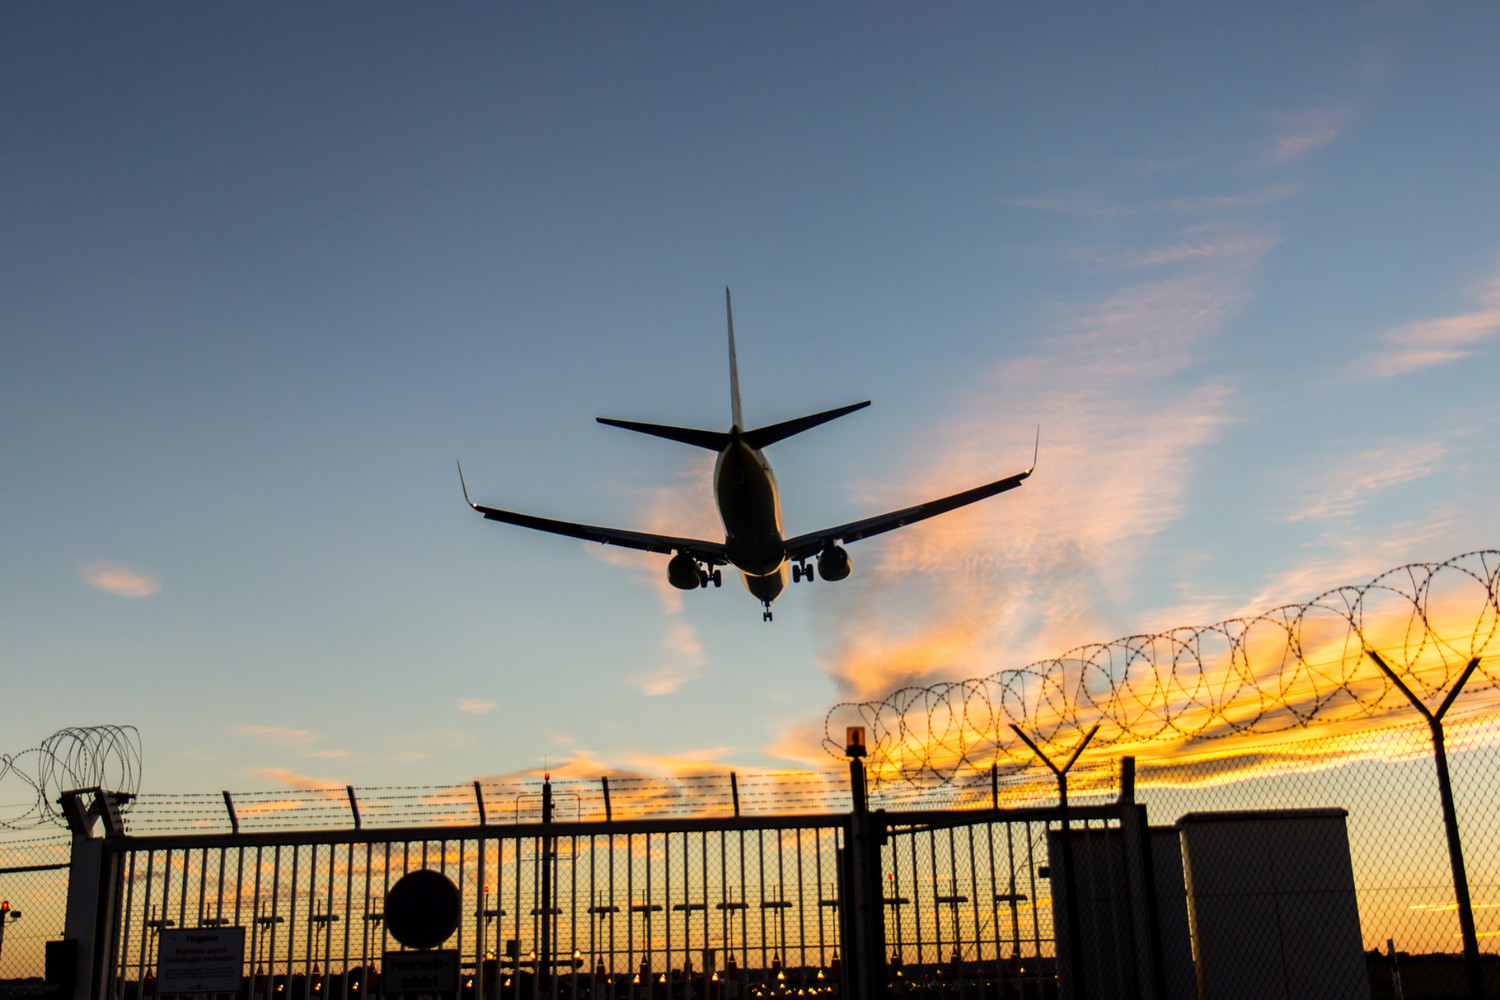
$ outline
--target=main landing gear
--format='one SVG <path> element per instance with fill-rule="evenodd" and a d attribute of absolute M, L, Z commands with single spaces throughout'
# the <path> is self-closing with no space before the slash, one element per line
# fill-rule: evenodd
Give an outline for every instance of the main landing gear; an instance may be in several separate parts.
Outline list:
<path fill-rule="evenodd" d="M 722 585 L 722 575 L 719 569 L 715 568 L 710 571 L 700 569 L 700 586 L 706 588 L 711 585 L 717 588 Z"/>
<path fill-rule="evenodd" d="M 806 563 L 794 563 L 791 568 L 791 578 L 794 583 L 805 581 L 812 582 L 815 578 L 815 571 L 813 565 Z"/>
<path fill-rule="evenodd" d="M 763 601 L 763 622 L 769 622 L 773 620 L 773 615 L 771 609 L 771 601 Z"/>

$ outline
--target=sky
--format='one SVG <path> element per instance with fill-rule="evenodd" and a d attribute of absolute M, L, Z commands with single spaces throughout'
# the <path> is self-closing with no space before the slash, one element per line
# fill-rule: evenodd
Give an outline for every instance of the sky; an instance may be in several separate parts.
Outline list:
<path fill-rule="evenodd" d="M 1500 483 L 1500 127 L 1500 11 L 1490 5 L 1381 2 L 1315 5 L 853 4 L 665 5 L 5 5 L 0 30 L 0 754 L 24 751 L 61 727 L 115 722 L 140 728 L 146 791 L 436 784 L 543 769 L 567 774 L 826 767 L 822 719 L 831 705 L 918 683 L 982 676 L 1096 641 L 1256 612 L 1412 562 L 1497 546 L 1493 501 Z M 738 583 L 685 595 L 667 586 L 664 559 L 486 522 L 463 506 L 455 460 L 475 502 L 594 524 L 715 538 L 709 453 L 596 425 L 596 415 L 726 430 L 730 420 L 723 301 L 732 287 L 746 420 L 756 426 L 870 398 L 872 407 L 769 448 L 790 535 L 871 515 L 1022 470 L 1041 427 L 1038 469 L 1019 491 L 852 546 L 850 579 L 788 587 L 769 625 Z"/>

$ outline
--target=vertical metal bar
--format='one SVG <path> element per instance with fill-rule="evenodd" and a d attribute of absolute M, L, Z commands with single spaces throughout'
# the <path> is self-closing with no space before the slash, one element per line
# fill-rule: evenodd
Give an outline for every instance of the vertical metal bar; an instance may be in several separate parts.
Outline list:
<path fill-rule="evenodd" d="M 909 838 L 912 876 L 912 903 L 914 938 L 916 951 L 916 963 L 921 964 L 924 959 L 924 948 L 922 912 L 920 866 L 917 850 L 918 833 L 914 830 Z"/>
<path fill-rule="evenodd" d="M 674 968 L 672 943 L 673 933 L 672 905 L 673 885 L 671 858 L 671 834 L 669 830 L 663 834 L 663 879 L 665 884 L 663 893 L 665 930 L 665 974 L 669 977 L 668 994 L 670 996 L 670 978 Z"/>
<path fill-rule="evenodd" d="M 805 920 L 806 898 L 804 880 L 804 866 L 805 858 L 802 844 L 803 840 L 803 830 L 799 827 L 796 831 L 797 889 L 797 910 L 799 941 L 799 983 L 805 985 L 807 965 L 807 937 Z M 818 831 L 814 829 L 815 837 Z"/>
<path fill-rule="evenodd" d="M 737 774 L 731 771 L 730 775 L 733 809 L 733 815 L 737 818 L 741 816 L 740 807 L 740 803 L 737 779 Z"/>
<path fill-rule="evenodd" d="M 760 920 L 759 935 L 760 969 L 764 970 L 768 968 L 766 941 L 766 910 L 764 905 L 766 901 L 764 828 L 756 830 L 757 842 L 756 849 L 757 865 L 758 895 Z"/>
<path fill-rule="evenodd" d="M 121 926 L 120 933 L 119 977 L 122 985 L 128 977 L 128 953 L 132 922 L 134 915 L 134 896 L 136 877 L 137 851 L 128 851 L 129 862 L 128 867 L 128 878 L 123 918 L 120 922 Z"/>
<path fill-rule="evenodd" d="M 232 798 L 231 793 L 227 790 L 223 790 L 222 795 L 231 825 L 231 832 L 235 834 L 239 834 L 239 822 Z"/>
<path fill-rule="evenodd" d="M 276 973 L 278 932 L 279 900 L 281 857 L 281 848 L 278 844 L 274 849 L 272 879 L 272 893 L 270 919 L 268 926 L 268 970 L 270 975 L 267 986 L 268 993 L 275 993 L 274 982 Z M 291 969 L 289 960 L 286 977 L 290 978 Z"/>
<path fill-rule="evenodd" d="M 633 834 L 626 834 L 626 884 L 628 904 L 625 910 L 627 918 L 627 981 L 634 983 L 637 976 L 634 958 L 634 919 L 636 900 L 634 893 L 634 869 Z M 634 998 L 634 990 L 630 995 Z"/>
<path fill-rule="evenodd" d="M 200 848 L 199 871 L 200 878 L 199 883 L 197 914 L 197 926 L 201 928 L 205 917 L 206 895 L 206 879 L 208 862 L 207 855 L 207 847 Z M 190 852 L 185 852 L 185 865 L 186 858 L 190 856 Z M 187 889 L 185 883 L 183 891 Z"/>
<path fill-rule="evenodd" d="M 473 785 L 480 826 L 482 827 L 486 825 L 486 810 L 481 783 L 477 780 L 474 780 Z"/>
<path fill-rule="evenodd" d="M 611 801 L 608 778 L 607 776 L 601 776 L 601 781 L 606 822 L 612 822 L 612 812 Z"/>

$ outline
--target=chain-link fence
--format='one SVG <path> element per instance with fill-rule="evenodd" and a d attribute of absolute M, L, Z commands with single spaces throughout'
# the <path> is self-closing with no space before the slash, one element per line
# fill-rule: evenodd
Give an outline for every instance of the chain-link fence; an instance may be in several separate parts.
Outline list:
<path fill-rule="evenodd" d="M 13 839 L 0 844 L 0 981 L 40 980 L 43 975 L 46 942 L 61 937 L 66 908 L 70 843 L 66 837 Z"/>

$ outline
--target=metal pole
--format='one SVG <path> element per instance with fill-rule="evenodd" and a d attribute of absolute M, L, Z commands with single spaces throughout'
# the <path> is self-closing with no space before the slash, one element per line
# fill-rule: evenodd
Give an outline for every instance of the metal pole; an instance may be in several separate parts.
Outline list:
<path fill-rule="evenodd" d="M 540 860 L 541 878 L 541 907 L 540 942 L 538 950 L 538 963 L 534 971 L 534 982 L 539 984 L 541 975 L 547 975 L 550 990 L 552 970 L 552 890 L 553 874 L 551 861 L 554 849 L 553 840 L 548 831 L 552 820 L 553 801 L 551 783 L 549 778 L 544 780 L 542 814 L 543 836 L 541 840 L 542 856 Z"/>
<path fill-rule="evenodd" d="M 1054 773 L 1057 779 L 1059 799 L 1059 817 L 1062 827 L 1062 854 L 1064 873 L 1065 910 L 1074 979 L 1076 986 L 1073 996 L 1079 1000 L 1088 996 L 1084 964 L 1081 959 L 1082 945 L 1080 938 L 1076 883 L 1077 879 L 1073 853 L 1068 798 L 1067 774 L 1100 727 L 1099 723 L 1090 729 L 1063 767 L 1058 768 L 1016 724 L 1010 727 Z"/>
<path fill-rule="evenodd" d="M 1464 952 L 1465 962 L 1471 1000 L 1485 1000 L 1486 996 L 1475 925 L 1446 755 L 1445 738 L 1442 720 L 1461 690 L 1480 662 L 1478 657 L 1471 659 L 1435 714 L 1431 711 L 1374 650 L 1366 650 L 1367 655 L 1420 712 L 1428 723 L 1433 745 L 1440 797 Z"/>

